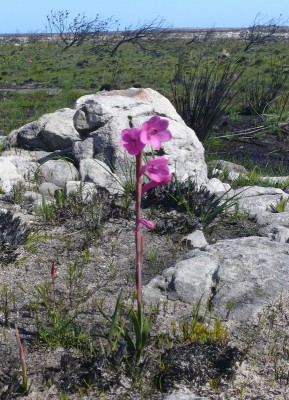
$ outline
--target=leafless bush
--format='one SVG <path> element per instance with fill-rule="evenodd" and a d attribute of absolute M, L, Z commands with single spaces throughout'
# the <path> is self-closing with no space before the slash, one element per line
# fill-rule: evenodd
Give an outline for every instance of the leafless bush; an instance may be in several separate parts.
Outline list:
<path fill-rule="evenodd" d="M 146 52 L 156 53 L 163 43 L 167 41 L 167 37 L 170 29 L 162 18 L 158 17 L 150 21 L 137 24 L 134 28 L 132 25 L 127 27 L 123 30 L 119 29 L 118 21 L 111 17 L 103 20 L 98 14 L 90 20 L 85 14 L 79 14 L 73 18 L 70 17 L 70 12 L 61 10 L 57 11 L 52 10 L 47 17 L 48 24 L 46 31 L 52 34 L 58 34 L 53 36 L 64 45 L 64 49 L 82 45 L 85 41 L 91 43 L 91 51 L 104 52 L 114 56 L 118 51 L 120 47 L 126 43 L 130 43 L 137 46 Z"/>
<path fill-rule="evenodd" d="M 154 53 L 157 52 L 157 49 L 160 49 L 161 45 L 167 41 L 167 38 L 170 31 L 170 27 L 166 25 L 165 20 L 158 17 L 150 21 L 138 24 L 134 27 L 131 25 L 127 27 L 122 31 L 118 30 L 112 35 L 108 37 L 108 41 L 106 50 L 112 57 L 116 54 L 120 47 L 126 43 L 130 43 L 137 46 L 142 50 L 146 52 L 150 52 Z"/>
<path fill-rule="evenodd" d="M 245 46 L 244 51 L 248 51 L 253 45 L 258 45 L 263 44 L 271 40 L 273 40 L 276 35 L 277 34 L 282 32 L 282 28 L 288 21 L 283 19 L 281 14 L 278 18 L 273 18 L 266 20 L 262 14 L 258 13 L 255 18 L 253 24 L 247 28 L 241 31 L 240 36 L 245 42 Z"/>
<path fill-rule="evenodd" d="M 118 23 L 112 17 L 105 19 L 103 19 L 97 14 L 94 18 L 90 19 L 84 14 L 79 14 L 71 20 L 70 11 L 64 10 L 66 11 L 61 10 L 57 11 L 52 10 L 49 15 L 47 15 L 48 26 L 46 28 L 47 32 L 52 33 L 57 33 L 60 40 L 64 45 L 64 48 L 67 49 L 73 46 L 81 46 L 85 41 L 94 40 L 98 36 L 103 35 L 113 24 Z"/>

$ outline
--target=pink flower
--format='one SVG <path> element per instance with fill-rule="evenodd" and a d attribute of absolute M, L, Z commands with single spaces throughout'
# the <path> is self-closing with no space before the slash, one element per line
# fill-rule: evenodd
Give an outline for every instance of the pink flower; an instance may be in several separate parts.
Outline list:
<path fill-rule="evenodd" d="M 140 171 L 140 175 L 144 174 L 145 172 L 150 178 L 150 179 L 156 182 L 162 182 L 170 173 L 168 166 L 168 160 L 164 158 L 160 157 L 159 158 L 153 159 L 149 161 L 146 165 L 142 167 Z"/>
<path fill-rule="evenodd" d="M 172 174 L 170 173 L 165 177 L 164 177 L 162 181 L 158 182 L 152 180 L 150 181 L 142 187 L 142 195 L 149 190 L 155 187 L 163 185 L 171 181 L 172 177 Z"/>
<path fill-rule="evenodd" d="M 140 141 L 140 137 L 141 129 L 137 128 L 131 128 L 129 129 L 124 129 L 121 134 L 121 140 L 120 145 L 125 149 L 126 149 L 129 154 L 135 156 L 139 154 L 143 149 L 146 145 Z"/>
<path fill-rule="evenodd" d="M 156 150 L 161 147 L 161 142 L 165 142 L 171 140 L 172 136 L 171 132 L 167 128 L 169 124 L 169 121 L 165 119 L 162 119 L 158 116 L 154 116 L 147 121 L 143 123 L 141 130 L 140 137 L 141 142 L 145 144 L 149 144 Z"/>
<path fill-rule="evenodd" d="M 140 222 L 142 224 L 148 229 L 150 230 L 154 229 L 154 225 L 153 221 L 149 220 L 141 219 Z"/>

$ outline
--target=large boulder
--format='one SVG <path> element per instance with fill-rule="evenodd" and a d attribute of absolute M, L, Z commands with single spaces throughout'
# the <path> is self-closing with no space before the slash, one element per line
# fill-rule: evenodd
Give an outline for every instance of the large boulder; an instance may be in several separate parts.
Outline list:
<path fill-rule="evenodd" d="M 68 108 L 65 108 L 49 114 L 44 115 L 38 120 L 25 125 L 11 133 L 6 143 L 6 147 L 13 146 L 18 146 L 18 147 L 30 150 L 39 150 L 50 151 L 66 149 L 72 147 L 73 142 L 80 139 L 79 135 L 73 125 L 73 116 L 75 111 Z"/>
<path fill-rule="evenodd" d="M 268 303 L 277 301 L 284 291 L 289 291 L 289 249 L 288 244 L 275 242 L 263 237 L 247 237 L 220 241 L 213 245 L 209 245 L 199 250 L 191 250 L 183 259 L 174 266 L 169 268 L 152 280 L 144 289 L 144 298 L 148 303 L 161 301 L 169 299 L 182 301 L 195 304 L 203 298 L 203 306 L 208 300 L 210 310 L 217 316 L 225 319 L 229 317 L 236 320 L 247 320 L 262 310 Z"/>
<path fill-rule="evenodd" d="M 101 92 L 91 95 L 84 96 L 77 100 L 75 107 L 74 124 L 75 128 L 83 138 L 92 137 L 94 141 L 94 151 L 89 151 L 96 158 L 117 168 L 118 173 L 122 173 L 125 167 L 125 157 L 124 150 L 119 147 L 121 130 L 132 126 L 137 127 L 154 115 L 158 115 L 169 120 L 169 127 L 173 136 L 172 140 L 163 144 L 161 152 L 169 161 L 170 168 L 181 181 L 190 176 L 200 184 L 207 182 L 207 167 L 204 158 L 204 148 L 197 138 L 193 130 L 186 125 L 168 99 L 152 89 L 140 89 L 132 88 L 127 90 L 119 90 L 107 92 Z M 78 143 L 76 152 L 79 158 L 80 147 Z"/>

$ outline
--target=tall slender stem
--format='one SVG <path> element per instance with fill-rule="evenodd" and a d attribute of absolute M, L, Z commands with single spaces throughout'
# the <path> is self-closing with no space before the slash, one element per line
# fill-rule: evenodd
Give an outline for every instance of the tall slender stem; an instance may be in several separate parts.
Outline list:
<path fill-rule="evenodd" d="M 141 292 L 142 280 L 142 265 L 143 251 L 144 235 L 141 229 L 141 221 L 140 223 L 142 217 L 141 206 L 142 182 L 142 178 L 140 174 L 140 170 L 142 166 L 142 158 L 143 154 L 142 151 L 136 156 L 136 226 L 135 231 L 136 253 L 136 278 L 137 300 L 138 304 L 141 304 L 142 300 Z"/>
<path fill-rule="evenodd" d="M 15 331 L 17 343 L 20 355 L 20 360 L 22 372 L 22 385 L 25 393 L 26 395 L 28 391 L 27 372 L 26 359 L 23 347 L 21 341 L 17 325 L 15 325 Z"/>

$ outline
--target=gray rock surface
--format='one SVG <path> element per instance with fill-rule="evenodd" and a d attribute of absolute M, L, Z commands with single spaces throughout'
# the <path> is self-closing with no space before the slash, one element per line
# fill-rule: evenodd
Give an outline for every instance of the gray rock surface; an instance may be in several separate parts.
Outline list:
<path fill-rule="evenodd" d="M 259 232 L 261 236 L 265 236 L 269 238 L 270 240 L 285 243 L 289 243 L 289 228 L 275 224 L 269 224 L 269 225 L 262 227 L 261 227 Z"/>
<path fill-rule="evenodd" d="M 22 148 L 16 147 L 9 147 L 1 153 L 1 156 L 5 157 L 12 156 L 19 156 L 27 160 L 28 161 L 38 162 L 39 160 L 48 156 L 52 153 L 50 152 L 39 150 L 27 150 Z M 11 142 L 11 135 L 13 138 L 13 134 L 17 131 L 13 131 L 9 137 Z"/>
<path fill-rule="evenodd" d="M 73 116 L 76 111 L 66 108 L 52 113 L 43 115 L 39 120 L 27 124 L 11 133 L 8 138 L 6 146 L 18 146 L 30 150 L 38 150 L 51 151 L 65 149 L 71 147 L 74 141 L 80 139 L 80 137 L 73 125 Z"/>
<path fill-rule="evenodd" d="M 182 239 L 182 244 L 188 248 L 188 249 L 199 248 L 206 246 L 208 244 L 204 234 L 203 231 L 199 230 L 195 230 L 195 231 L 183 238 Z"/>
<path fill-rule="evenodd" d="M 268 237 L 275 241 L 286 242 L 287 230 L 289 227 L 289 204 L 287 203 L 284 212 L 272 212 L 271 206 L 276 206 L 282 199 L 289 200 L 289 195 L 279 188 L 270 187 L 248 186 L 235 190 L 231 190 L 224 196 L 230 197 L 236 195 L 238 196 L 238 205 L 237 212 L 246 213 L 252 218 L 254 218 L 260 227 L 260 235 Z M 276 235 L 276 226 L 279 233 Z M 237 210 L 231 210 L 234 212 Z M 269 232 L 273 229 L 273 232 Z"/>
<path fill-rule="evenodd" d="M 218 194 L 222 194 L 230 190 L 231 188 L 230 184 L 221 182 L 222 181 L 217 178 L 211 178 L 204 186 L 212 193 Z"/>
<path fill-rule="evenodd" d="M 289 228 L 289 212 L 276 213 L 272 213 L 267 211 L 261 211 L 257 213 L 255 213 L 257 222 L 260 226 L 272 225 L 271 224 L 282 226 Z"/>
<path fill-rule="evenodd" d="M 144 289 L 144 296 L 149 303 L 167 299 L 179 299 L 183 301 L 196 303 L 202 298 L 209 301 L 210 306 L 214 314 L 224 319 L 229 318 L 237 320 L 247 320 L 263 309 L 269 302 L 277 300 L 284 290 L 289 290 L 289 248 L 288 244 L 274 242 L 262 237 L 249 237 L 220 241 L 213 245 L 209 245 L 201 251 L 196 249 L 186 254 L 186 258 L 153 279 Z"/>
<path fill-rule="evenodd" d="M 21 183 L 30 182 L 34 180 L 34 176 L 37 166 L 37 164 L 26 160 L 25 158 L 18 156 L 9 156 L 5 157 L 1 156 L 0 159 L 0 187 L 2 191 L 6 193 L 11 192 L 14 184 Z"/>
<path fill-rule="evenodd" d="M 252 215 L 256 215 L 260 212 L 270 210 L 270 204 L 275 204 L 282 199 L 280 198 L 288 199 L 289 195 L 280 189 L 272 187 L 247 186 L 242 188 L 229 192 L 228 196 L 238 194 L 239 196 L 238 204 L 241 211 L 246 211 Z M 270 215 L 272 214 L 270 211 Z"/>
<path fill-rule="evenodd" d="M 111 194 L 118 193 L 122 193 L 123 189 L 119 182 L 118 177 L 114 174 L 112 172 L 108 166 L 104 163 L 98 160 L 85 159 L 80 161 L 80 177 L 83 182 L 91 182 L 99 187 L 107 189 Z"/>
<path fill-rule="evenodd" d="M 228 161 L 222 160 L 213 160 L 208 162 L 208 167 L 212 170 L 212 174 L 218 176 L 224 176 L 224 175 L 230 180 L 234 180 L 238 178 L 240 174 L 245 175 L 249 174 L 245 167 L 241 165 L 233 163 Z"/>
<path fill-rule="evenodd" d="M 41 195 L 49 196 L 53 196 L 55 191 L 61 188 L 61 187 L 51 182 L 43 182 L 38 186 L 38 190 Z"/>
<path fill-rule="evenodd" d="M 87 139 L 80 141 L 73 142 L 72 151 L 77 160 L 79 161 L 83 159 L 90 158 L 92 159 L 94 156 L 94 142 L 93 138 L 87 138 Z"/>
<path fill-rule="evenodd" d="M 65 160 L 49 160 L 40 166 L 37 172 L 37 180 L 39 184 L 43 184 L 44 182 L 48 182 L 60 187 L 60 188 L 64 188 L 67 181 L 78 180 L 79 175 L 78 171 L 73 164 Z"/>

